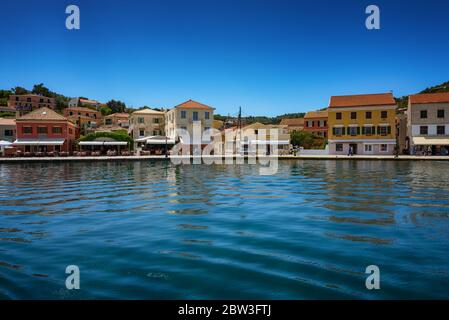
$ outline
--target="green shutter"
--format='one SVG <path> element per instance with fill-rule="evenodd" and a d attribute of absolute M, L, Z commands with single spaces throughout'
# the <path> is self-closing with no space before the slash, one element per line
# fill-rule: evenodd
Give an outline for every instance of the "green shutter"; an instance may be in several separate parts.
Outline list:
<path fill-rule="evenodd" d="M 390 134 L 391 134 L 391 126 L 388 126 L 387 129 L 387 133 Z"/>
<path fill-rule="evenodd" d="M 336 130 L 334 126 L 332 129 L 332 133 L 335 137 L 336 133 Z"/>
<path fill-rule="evenodd" d="M 377 126 L 377 132 L 376 132 L 378 136 L 380 133 L 380 126 Z"/>
<path fill-rule="evenodd" d="M 360 135 L 360 127 L 357 127 L 357 135 Z"/>
<path fill-rule="evenodd" d="M 342 135 L 345 135 L 345 127 L 342 127 Z"/>

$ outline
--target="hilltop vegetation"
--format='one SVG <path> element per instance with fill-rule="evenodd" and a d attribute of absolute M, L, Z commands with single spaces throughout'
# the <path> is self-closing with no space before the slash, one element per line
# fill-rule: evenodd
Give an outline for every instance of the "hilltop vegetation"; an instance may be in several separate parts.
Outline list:
<path fill-rule="evenodd" d="M 436 86 L 429 87 L 419 93 L 423 94 L 432 93 L 449 92 L 449 81 Z M 400 109 L 407 108 L 408 104 L 408 96 L 402 96 L 404 97 L 396 98 L 396 102 L 398 103 L 398 109 Z"/>

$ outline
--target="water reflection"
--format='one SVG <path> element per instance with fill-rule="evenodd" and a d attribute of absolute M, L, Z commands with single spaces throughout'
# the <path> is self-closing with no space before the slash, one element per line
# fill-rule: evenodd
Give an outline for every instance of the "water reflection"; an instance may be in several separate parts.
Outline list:
<path fill-rule="evenodd" d="M 364 270 L 367 265 L 378 264 L 384 272 L 381 296 L 385 298 L 448 298 L 449 275 L 447 251 L 449 247 L 449 163 L 443 162 L 350 161 L 281 161 L 278 174 L 271 176 L 260 176 L 256 165 L 175 166 L 168 162 L 141 162 L 0 164 L 0 274 L 3 284 L 0 288 L 0 297 L 31 298 L 267 298 L 375 298 L 380 296 L 364 290 Z M 66 293 L 62 277 L 67 264 L 78 264 L 84 271 L 85 291 L 76 293 Z M 222 281 L 228 285 L 211 288 L 210 284 Z"/>

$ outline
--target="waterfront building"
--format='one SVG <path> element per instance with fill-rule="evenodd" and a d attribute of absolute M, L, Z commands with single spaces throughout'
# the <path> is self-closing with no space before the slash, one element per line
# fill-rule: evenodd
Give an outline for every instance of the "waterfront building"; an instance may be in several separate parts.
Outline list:
<path fill-rule="evenodd" d="M 133 139 L 135 144 L 136 149 L 139 142 L 146 144 L 148 140 L 154 143 L 155 139 L 151 137 L 162 137 L 158 140 L 166 140 L 161 136 L 165 136 L 165 113 L 157 110 L 147 108 L 140 110 L 136 111 L 131 114 L 129 120 L 130 124 L 128 132 Z"/>
<path fill-rule="evenodd" d="M 449 93 L 418 94 L 409 96 L 409 102 L 407 111 L 408 127 L 408 139 L 410 144 L 412 154 L 428 153 L 430 151 L 434 154 L 444 154 L 449 148 Z"/>
<path fill-rule="evenodd" d="M 273 148 L 276 146 L 278 154 L 282 155 L 290 153 L 290 136 L 288 128 L 286 125 L 267 125 L 257 122 L 252 124 L 245 126 L 240 130 L 236 127 L 229 128 L 214 136 L 213 140 L 215 144 L 220 143 L 222 152 L 222 154 L 233 154 L 246 155 L 256 153 L 258 148 L 265 145 L 265 150 L 264 154 L 268 155 L 273 154 Z M 276 132 L 273 134 L 272 130 Z M 219 139 L 216 138 L 220 135 Z"/>
<path fill-rule="evenodd" d="M 351 148 L 354 154 L 371 155 L 389 155 L 394 154 L 396 145 L 396 134 L 395 125 L 396 103 L 391 92 L 382 94 L 371 94 L 340 96 L 335 96 L 331 97 L 328 110 L 328 123 L 329 129 L 328 134 L 329 150 L 330 154 L 348 154 Z"/>
<path fill-rule="evenodd" d="M 189 100 L 176 106 L 166 112 L 165 121 L 165 127 L 166 135 L 171 139 L 177 141 L 182 139 L 179 135 L 178 130 L 182 129 L 188 132 L 191 140 L 193 136 L 193 127 L 194 123 L 200 124 L 201 128 L 201 132 L 203 132 L 213 128 L 214 112 L 214 108 L 209 106 L 192 100 Z M 203 145 L 210 143 L 210 138 L 203 135 L 201 143 Z M 180 141 L 184 144 L 191 144 L 192 141 Z"/>
<path fill-rule="evenodd" d="M 104 117 L 104 125 L 109 126 L 117 126 L 119 127 L 128 129 L 129 127 L 129 114 L 127 113 L 114 113 Z"/>
<path fill-rule="evenodd" d="M 306 113 L 304 117 L 304 126 L 303 130 L 311 133 L 315 135 L 320 137 L 327 138 L 328 132 L 328 110 L 320 110 L 318 111 L 314 111 Z"/>
<path fill-rule="evenodd" d="M 17 119 L 16 120 L 16 139 L 13 144 L 15 147 L 23 152 L 29 152 L 33 153 L 40 152 L 66 152 L 71 153 L 74 149 L 74 145 L 76 138 L 76 129 L 75 124 L 71 122 L 65 117 L 46 107 L 35 110 Z"/>
<path fill-rule="evenodd" d="M 102 116 L 100 112 L 96 110 L 90 108 L 82 107 L 68 107 L 63 111 L 64 116 L 77 125 L 84 134 L 95 129 L 98 125 L 102 123 Z"/>
<path fill-rule="evenodd" d="M 304 127 L 304 122 L 305 122 L 304 118 L 293 118 L 289 119 L 285 118 L 281 120 L 280 125 L 288 126 L 287 127 L 289 133 L 295 132 L 298 132 L 303 131 Z"/>
<path fill-rule="evenodd" d="M 15 113 L 16 111 L 15 107 L 7 106 L 0 106 L 0 113 L 6 112 L 7 113 Z"/>
<path fill-rule="evenodd" d="M 103 105 L 101 102 L 94 100 L 87 99 L 81 98 L 77 97 L 79 98 L 74 98 L 69 100 L 68 105 L 69 108 L 80 107 L 91 107 L 97 109 L 98 109 Z"/>
<path fill-rule="evenodd" d="M 0 141 L 5 141 L 12 142 L 15 140 L 16 136 L 16 120 L 11 118 L 0 118 Z"/>
<path fill-rule="evenodd" d="M 15 108 L 18 117 L 19 117 L 27 113 L 39 108 L 46 107 L 54 110 L 56 106 L 55 98 L 46 97 L 41 95 L 33 94 L 15 95 L 13 94 L 9 96 L 8 103 L 8 107 Z"/>

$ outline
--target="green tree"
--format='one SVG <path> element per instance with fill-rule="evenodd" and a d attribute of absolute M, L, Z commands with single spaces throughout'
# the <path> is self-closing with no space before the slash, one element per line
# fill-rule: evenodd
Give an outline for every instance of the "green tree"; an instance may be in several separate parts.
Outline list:
<path fill-rule="evenodd" d="M 32 93 L 34 94 L 41 95 L 47 97 L 55 97 L 56 95 L 56 94 L 52 92 L 46 87 L 45 87 L 43 83 L 39 83 L 41 84 L 36 84 L 33 86 Z"/>
<path fill-rule="evenodd" d="M 107 105 L 102 105 L 99 110 L 103 116 L 106 116 L 112 113 L 111 107 L 110 109 Z"/>
<path fill-rule="evenodd" d="M 112 113 L 120 113 L 125 112 L 126 108 L 126 104 L 125 103 L 118 100 L 111 100 L 105 104 L 111 109 Z"/>
<path fill-rule="evenodd" d="M 30 93 L 31 92 L 26 89 L 22 87 L 18 86 L 17 86 L 13 88 L 12 87 L 11 92 L 16 95 L 21 95 Z"/>
<path fill-rule="evenodd" d="M 295 131 L 291 133 L 291 143 L 293 146 L 302 147 L 305 149 L 322 149 L 324 148 L 326 144 L 326 140 L 322 137 L 320 137 L 316 136 L 309 132 L 304 131 L 300 131 L 300 132 Z"/>

